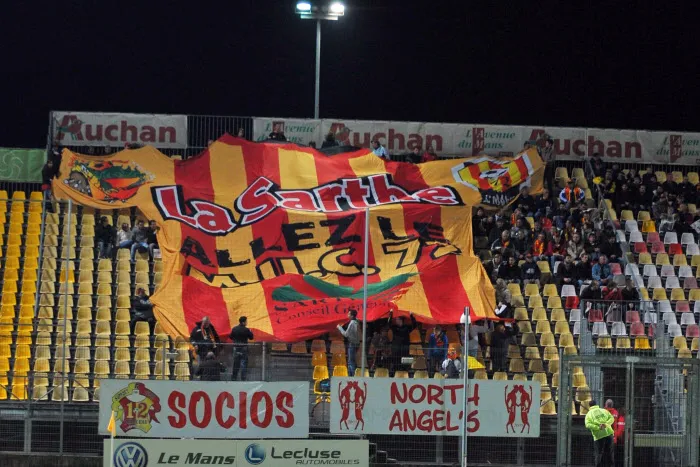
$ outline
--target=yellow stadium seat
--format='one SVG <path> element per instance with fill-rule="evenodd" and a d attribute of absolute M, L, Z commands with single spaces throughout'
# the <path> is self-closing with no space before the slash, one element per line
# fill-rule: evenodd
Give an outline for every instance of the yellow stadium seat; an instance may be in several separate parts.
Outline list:
<path fill-rule="evenodd" d="M 597 348 L 602 349 L 613 349 L 611 337 L 609 336 L 599 336 L 597 340 Z"/>
<path fill-rule="evenodd" d="M 507 381 L 508 379 L 507 373 L 505 372 L 495 372 L 494 371 L 492 380 L 498 380 Z"/>
<path fill-rule="evenodd" d="M 520 358 L 511 358 L 509 362 L 509 372 L 514 373 L 524 373 L 525 371 L 524 363 L 522 359 Z"/>
<path fill-rule="evenodd" d="M 555 284 L 545 284 L 543 288 L 543 295 L 548 298 L 551 297 L 558 297 L 559 295 Z"/>
<path fill-rule="evenodd" d="M 656 232 L 656 226 L 654 221 L 652 220 L 647 220 L 642 222 L 642 230 L 641 228 L 642 233 L 645 233 Z"/>
<path fill-rule="evenodd" d="M 656 301 L 661 300 L 665 300 L 669 299 L 667 297 L 666 290 L 662 288 L 654 288 L 653 291 L 653 300 Z"/>
<path fill-rule="evenodd" d="M 78 386 L 73 389 L 72 402 L 89 402 L 90 399 L 89 396 L 88 390 L 84 387 Z"/>
<path fill-rule="evenodd" d="M 555 327 L 554 334 L 556 335 L 565 334 L 570 332 L 569 324 L 568 321 L 556 321 L 555 323 Z"/>
<path fill-rule="evenodd" d="M 528 308 L 543 307 L 543 301 L 541 296 L 539 295 L 536 295 L 529 297 L 528 304 Z"/>
<path fill-rule="evenodd" d="M 648 337 L 641 336 L 637 336 L 636 338 L 635 336 L 635 341 L 634 346 L 635 350 L 650 350 L 651 348 Z"/>
<path fill-rule="evenodd" d="M 531 283 L 525 285 L 525 296 L 530 297 L 534 296 L 539 295 L 539 286 L 536 284 Z"/>
<path fill-rule="evenodd" d="M 517 321 L 529 320 L 529 316 L 526 308 L 524 307 L 516 307 L 514 311 L 514 319 Z"/>
<path fill-rule="evenodd" d="M 684 290 L 681 288 L 675 288 L 671 290 L 671 295 L 670 300 L 673 301 L 685 301 L 686 299 Z"/>
<path fill-rule="evenodd" d="M 558 349 L 555 347 L 549 346 L 544 348 L 544 351 L 543 360 L 547 361 L 558 360 L 559 360 Z"/>
<path fill-rule="evenodd" d="M 374 377 L 377 378 L 388 378 L 389 376 L 389 372 L 387 368 L 377 368 L 374 373 Z"/>
<path fill-rule="evenodd" d="M 550 320 L 552 322 L 567 321 L 567 318 L 565 312 L 563 308 L 553 308 L 551 313 Z"/>
<path fill-rule="evenodd" d="M 549 321 L 548 322 L 545 318 L 544 320 L 537 321 L 536 332 L 536 334 L 551 333 L 551 329 Z"/>
<path fill-rule="evenodd" d="M 533 309 L 532 314 L 531 320 L 534 322 L 538 321 L 547 320 L 547 318 L 546 311 L 544 307 L 537 307 Z"/>
<path fill-rule="evenodd" d="M 185 363 L 176 363 L 175 366 L 175 371 L 174 369 L 176 379 L 182 381 L 186 381 L 190 379 L 189 365 Z"/>
<path fill-rule="evenodd" d="M 522 295 L 521 291 L 520 286 L 519 284 L 511 283 L 507 285 L 507 287 L 513 297 Z"/>
<path fill-rule="evenodd" d="M 655 264 L 658 266 L 665 265 L 669 265 L 670 263 L 668 254 L 664 253 L 658 253 L 656 256 Z"/>
<path fill-rule="evenodd" d="M 687 264 L 687 259 L 685 255 L 683 254 L 675 254 L 673 258 L 673 265 L 676 266 L 686 266 Z"/>
<path fill-rule="evenodd" d="M 101 360 L 95 362 L 94 369 L 94 374 L 96 378 L 105 378 L 109 377 L 110 372 L 109 367 L 109 362 Z"/>
<path fill-rule="evenodd" d="M 559 347 L 563 347 L 566 348 L 572 346 L 574 346 L 574 340 L 573 335 L 569 332 L 568 331 L 560 334 L 559 339 Z"/>
<path fill-rule="evenodd" d="M 117 361 L 114 365 L 114 377 L 121 379 L 128 379 L 130 376 L 130 367 L 128 361 Z"/>
<path fill-rule="evenodd" d="M 149 379 L 151 375 L 150 364 L 148 361 L 136 361 L 134 369 L 134 375 L 136 379 Z"/>

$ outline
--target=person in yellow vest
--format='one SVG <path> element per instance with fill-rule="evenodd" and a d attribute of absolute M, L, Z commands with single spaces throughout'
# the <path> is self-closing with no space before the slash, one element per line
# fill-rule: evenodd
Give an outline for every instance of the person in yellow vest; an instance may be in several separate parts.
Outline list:
<path fill-rule="evenodd" d="M 608 410 L 599 407 L 595 400 L 591 400 L 589 410 L 585 418 L 585 426 L 592 434 L 594 441 L 594 465 L 597 467 L 612 467 L 615 465 L 614 456 L 614 442 L 613 444 L 614 432 L 612 426 L 614 422 L 614 417 Z"/>

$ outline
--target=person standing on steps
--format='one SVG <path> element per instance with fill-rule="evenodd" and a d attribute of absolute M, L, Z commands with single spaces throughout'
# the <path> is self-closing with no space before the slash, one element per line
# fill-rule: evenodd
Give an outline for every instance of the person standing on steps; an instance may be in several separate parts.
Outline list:
<path fill-rule="evenodd" d="M 229 336 L 233 343 L 233 363 L 231 380 L 236 382 L 239 370 L 240 370 L 240 381 L 246 381 L 248 362 L 248 341 L 254 339 L 253 333 L 247 327 L 247 317 L 242 315 L 239 319 L 239 324 L 232 329 Z"/>
<path fill-rule="evenodd" d="M 356 356 L 360 343 L 360 336 L 361 330 L 359 321 L 357 319 L 357 310 L 349 310 L 348 315 L 349 321 L 345 327 L 338 325 L 339 332 L 347 339 L 348 343 L 347 361 L 348 373 L 349 376 L 354 376 L 356 367 Z"/>

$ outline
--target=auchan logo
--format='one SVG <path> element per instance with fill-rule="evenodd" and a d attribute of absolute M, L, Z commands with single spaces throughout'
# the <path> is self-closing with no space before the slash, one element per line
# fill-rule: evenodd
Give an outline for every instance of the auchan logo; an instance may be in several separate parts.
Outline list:
<path fill-rule="evenodd" d="M 426 133 L 424 136 L 418 133 L 403 132 L 391 127 L 385 132 L 363 131 L 354 130 L 343 122 L 333 122 L 330 127 L 329 132 L 333 133 L 337 141 L 342 145 L 347 145 L 359 147 L 369 147 L 372 140 L 379 140 L 390 151 L 397 151 L 412 150 L 415 148 L 420 148 L 425 149 L 431 146 L 437 152 L 443 151 L 443 137 L 438 134 L 434 134 Z"/>
<path fill-rule="evenodd" d="M 152 144 L 172 144 L 177 143 L 177 131 L 175 127 L 171 126 L 143 124 L 138 124 L 130 121 L 126 118 L 104 121 L 104 118 L 97 117 L 93 120 L 84 121 L 75 114 L 65 114 L 59 119 L 55 119 L 55 141 L 64 144 L 74 144 L 79 145 L 83 142 L 110 143 L 125 143 L 130 142 Z"/>
<path fill-rule="evenodd" d="M 552 137 L 554 144 L 554 155 L 574 155 L 583 157 L 586 156 L 590 157 L 595 153 L 599 153 L 601 156 L 610 158 L 641 159 L 643 155 L 641 143 L 637 141 L 626 141 L 622 142 L 615 139 L 606 139 L 593 134 L 587 134 L 586 138 L 566 137 Z M 528 140 L 536 140 L 540 137 L 546 134 L 544 129 L 533 129 Z"/>

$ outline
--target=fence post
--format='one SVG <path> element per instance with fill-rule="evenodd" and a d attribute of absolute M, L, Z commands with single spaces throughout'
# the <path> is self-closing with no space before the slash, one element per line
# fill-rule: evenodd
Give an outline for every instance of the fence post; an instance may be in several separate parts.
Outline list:
<path fill-rule="evenodd" d="M 66 229 L 66 235 L 62 243 L 62 248 L 65 248 L 64 263 L 65 269 L 64 280 L 63 307 L 64 316 L 63 321 L 63 347 L 61 379 L 60 423 L 59 434 L 59 453 L 62 457 L 64 449 L 64 435 L 65 431 L 64 426 L 65 421 L 66 377 L 68 362 L 66 350 L 67 345 L 67 325 L 69 280 L 70 278 L 70 250 L 71 246 L 70 241 L 71 236 L 72 204 L 72 200 L 69 198 L 66 216 L 64 214 L 63 225 L 66 225 L 66 217 L 68 223 Z M 54 386 L 54 395 L 56 390 Z"/>
<path fill-rule="evenodd" d="M 262 361 L 261 380 L 263 381 L 267 381 L 266 374 L 266 359 L 267 357 L 266 344 L 264 341 L 262 344 L 261 342 L 262 348 Z"/>

